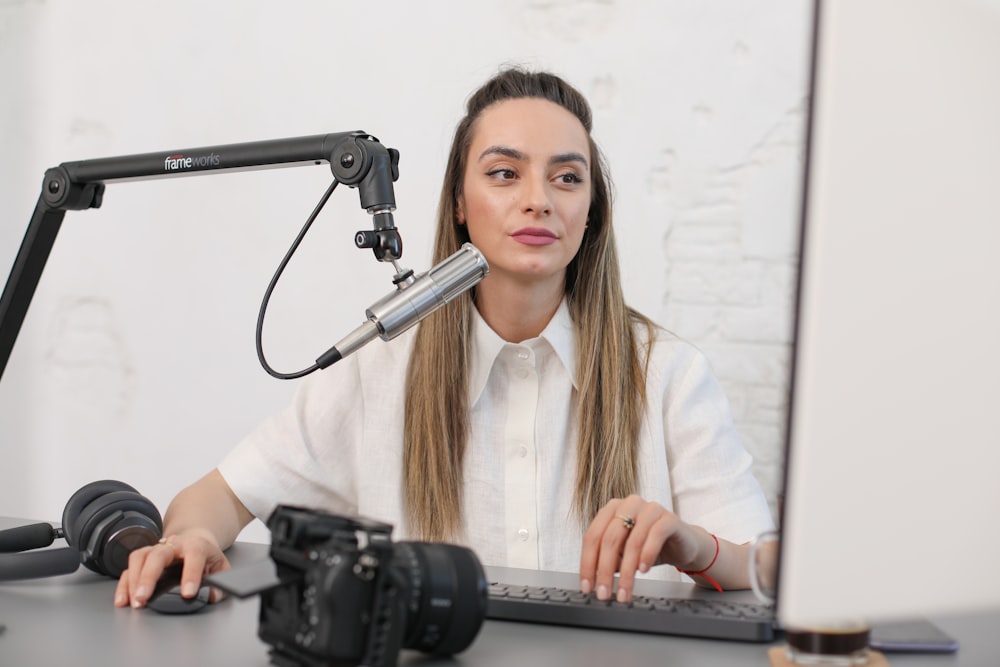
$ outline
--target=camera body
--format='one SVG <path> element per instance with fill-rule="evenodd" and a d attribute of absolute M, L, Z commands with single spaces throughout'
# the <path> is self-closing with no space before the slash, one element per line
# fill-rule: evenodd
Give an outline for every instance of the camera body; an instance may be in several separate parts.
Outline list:
<path fill-rule="evenodd" d="M 476 636 L 485 617 L 488 598 L 487 584 L 481 564 L 470 550 L 454 545 L 425 542 L 392 542 L 390 524 L 283 505 L 278 507 L 267 522 L 272 536 L 270 552 L 280 584 L 261 591 L 258 637 L 271 646 L 271 662 L 282 667 L 345 665 L 365 665 L 371 667 L 396 665 L 402 647 L 446 656 L 464 650 Z"/>

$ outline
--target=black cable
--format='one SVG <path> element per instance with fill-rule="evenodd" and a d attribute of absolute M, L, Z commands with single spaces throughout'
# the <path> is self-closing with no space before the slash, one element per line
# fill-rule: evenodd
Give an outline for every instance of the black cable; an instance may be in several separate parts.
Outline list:
<path fill-rule="evenodd" d="M 276 270 L 265 292 L 259 311 L 256 329 L 256 346 L 258 358 L 263 368 L 272 376 L 278 379 L 296 379 L 309 374 L 320 368 L 318 364 L 294 373 L 281 373 L 274 370 L 267 362 L 263 353 L 262 340 L 263 323 L 268 302 L 279 278 L 309 229 L 337 186 L 339 182 L 335 179 L 326 191 L 305 223 Z"/>

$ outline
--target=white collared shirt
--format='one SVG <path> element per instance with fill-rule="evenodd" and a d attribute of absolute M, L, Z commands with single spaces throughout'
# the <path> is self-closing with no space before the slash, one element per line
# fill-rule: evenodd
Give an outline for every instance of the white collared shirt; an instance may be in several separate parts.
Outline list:
<path fill-rule="evenodd" d="M 485 565 L 577 572 L 583 531 L 574 509 L 577 421 L 575 359 L 575 338 L 567 306 L 564 302 L 540 336 L 519 344 L 506 343 L 475 313 L 470 385 L 470 436 L 464 463 L 462 543 L 474 550 Z M 280 502 L 345 514 L 356 514 L 395 525 L 393 540 L 414 539 L 406 527 L 401 490 L 405 375 L 413 340 L 412 330 L 388 343 L 376 341 L 329 368 L 313 374 L 301 384 L 291 405 L 259 426 L 225 457 L 218 468 L 237 496 L 254 515 L 265 520 Z M 647 380 L 647 403 L 639 440 L 639 495 L 658 502 L 683 518 L 737 544 L 774 527 L 765 498 L 751 471 L 751 460 L 732 424 L 728 403 L 704 356 L 694 346 L 661 330 L 652 351 Z M 653 568 L 657 578 L 679 579 L 675 568 Z"/>

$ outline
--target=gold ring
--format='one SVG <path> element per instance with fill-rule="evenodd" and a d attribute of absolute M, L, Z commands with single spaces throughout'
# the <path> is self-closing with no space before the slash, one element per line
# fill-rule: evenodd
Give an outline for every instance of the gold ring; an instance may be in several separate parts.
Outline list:
<path fill-rule="evenodd" d="M 176 546 L 169 540 L 173 537 L 169 538 L 160 538 L 157 543 L 159 545 L 164 545 L 169 546 L 176 554 Z"/>
<path fill-rule="evenodd" d="M 620 514 L 616 514 L 616 518 L 621 519 L 626 530 L 631 530 L 635 525 L 635 521 L 633 517 L 626 515 Z"/>

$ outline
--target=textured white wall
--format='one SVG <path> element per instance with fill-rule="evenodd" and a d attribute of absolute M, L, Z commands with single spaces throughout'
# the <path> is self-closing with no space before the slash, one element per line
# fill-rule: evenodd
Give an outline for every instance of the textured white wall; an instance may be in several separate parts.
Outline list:
<path fill-rule="evenodd" d="M 0 0 L 0 135 L 5 159 L 0 160 L 0 271 L 7 275 L 48 167 L 70 160 L 362 129 L 401 151 L 396 220 L 405 241 L 404 264 L 420 271 L 428 268 L 432 221 L 447 145 L 468 93 L 506 62 L 552 69 L 581 87 L 595 107 L 595 135 L 611 163 L 626 290 L 630 303 L 707 351 L 725 385 L 763 483 L 773 497 L 780 479 L 804 121 L 810 2 L 803 0 L 515 0 L 505 3 L 444 2 L 270 2 L 178 0 L 165 4 L 119 0 Z M 101 210 L 69 212 L 0 386 L 0 515 L 57 518 L 72 491 L 95 478 L 128 480 L 163 509 L 176 490 L 206 472 L 254 423 L 286 402 L 294 385 L 272 379 L 258 366 L 253 342 L 257 307 L 271 273 L 331 178 L 327 167 L 315 167 L 109 185 Z M 370 226 L 354 192 L 344 188 L 332 198 L 275 292 L 265 331 L 265 348 L 274 367 L 297 371 L 360 322 L 366 306 L 390 290 L 391 269 L 352 247 L 353 232 Z M 259 524 L 247 536 L 267 536 Z"/>

